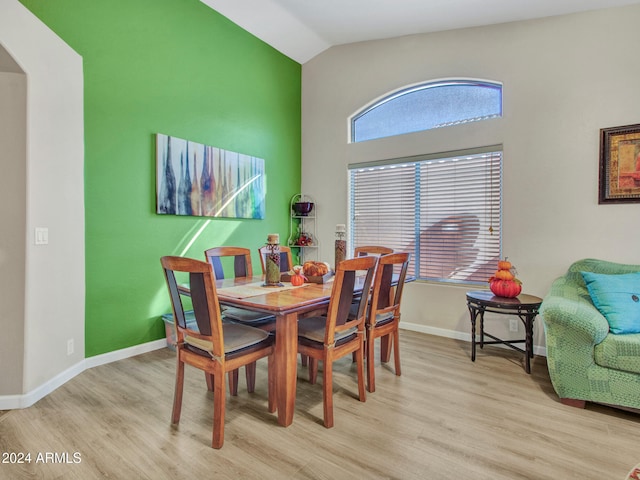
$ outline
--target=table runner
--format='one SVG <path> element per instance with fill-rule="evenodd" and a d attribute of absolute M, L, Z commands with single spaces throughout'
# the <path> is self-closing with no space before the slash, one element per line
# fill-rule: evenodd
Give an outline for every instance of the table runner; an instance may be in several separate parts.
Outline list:
<path fill-rule="evenodd" d="M 249 297 L 263 295 L 308 286 L 306 283 L 300 286 L 294 286 L 290 284 L 285 284 L 280 287 L 268 287 L 262 286 L 263 282 L 250 283 L 250 284 L 219 288 L 217 290 L 220 295 L 241 299 Z"/>

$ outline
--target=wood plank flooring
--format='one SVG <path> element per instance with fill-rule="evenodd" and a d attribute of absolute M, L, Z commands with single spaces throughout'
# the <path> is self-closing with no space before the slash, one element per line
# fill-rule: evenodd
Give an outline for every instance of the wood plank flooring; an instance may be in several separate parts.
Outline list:
<path fill-rule="evenodd" d="M 255 394 L 247 394 L 243 379 L 238 397 L 228 397 L 224 448 L 211 450 L 212 398 L 199 371 L 187 367 L 182 417 L 178 428 L 170 426 L 175 362 L 174 353 L 165 349 L 87 370 L 30 408 L 0 413 L 0 452 L 31 453 L 31 464 L 0 464 L 0 479 L 178 479 L 192 477 L 219 479 L 462 479 L 625 479 L 628 471 L 640 462 L 640 415 L 590 403 L 585 410 L 561 405 L 551 386 L 544 357 L 535 357 L 530 376 L 522 369 L 522 355 L 514 351 L 488 346 L 479 351 L 475 364 L 470 361 L 470 343 L 413 332 L 401 331 L 402 377 L 396 377 L 387 365 L 376 366 L 377 391 L 367 395 L 366 404 L 356 400 L 355 365 L 347 358 L 334 364 L 335 428 L 326 430 L 322 425 L 322 386 L 308 384 L 305 368 L 299 367 L 296 412 L 293 425 L 284 429 L 267 410 L 266 361 L 259 362 Z"/>

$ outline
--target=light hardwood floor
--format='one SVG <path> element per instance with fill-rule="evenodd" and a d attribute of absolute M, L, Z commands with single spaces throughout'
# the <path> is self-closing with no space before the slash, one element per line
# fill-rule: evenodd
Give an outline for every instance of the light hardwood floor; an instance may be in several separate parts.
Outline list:
<path fill-rule="evenodd" d="M 363 404 L 356 399 L 355 366 L 349 358 L 336 362 L 334 371 L 335 427 L 327 430 L 322 425 L 322 387 L 308 384 L 305 369 L 299 367 L 296 412 L 292 427 L 281 427 L 267 410 L 265 361 L 259 361 L 255 394 L 248 395 L 241 379 L 239 396 L 228 399 L 224 448 L 211 450 L 212 395 L 207 391 L 202 373 L 187 367 L 182 417 L 178 428 L 170 427 L 175 362 L 172 351 L 165 349 L 87 370 L 30 408 L 0 413 L 0 452 L 31 453 L 31 464 L 0 464 L 0 479 L 165 479 L 178 478 L 251 479 L 502 479 L 625 479 L 628 471 L 640 461 L 640 415 L 591 404 L 584 411 L 560 404 L 550 383 L 544 358 L 535 357 L 530 376 L 523 371 L 520 353 L 486 346 L 471 363 L 469 343 L 401 330 L 402 376 L 397 378 L 386 365 L 376 366 L 377 389 Z M 38 454 L 67 453 L 71 462 L 78 451 L 80 463 L 37 463 Z"/>

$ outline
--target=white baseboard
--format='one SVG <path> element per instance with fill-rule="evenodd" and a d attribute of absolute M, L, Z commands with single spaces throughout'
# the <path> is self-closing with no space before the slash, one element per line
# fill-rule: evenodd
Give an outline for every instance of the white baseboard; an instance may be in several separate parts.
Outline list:
<path fill-rule="evenodd" d="M 0 396 L 0 410 L 21 409 L 26 408 L 32 405 L 85 370 L 83 365 L 84 361 L 81 361 L 56 376 L 28 393 L 20 395 L 14 395 Z"/>
<path fill-rule="evenodd" d="M 166 339 L 161 339 L 131 347 L 87 358 L 67 369 L 33 390 L 25 394 L 19 395 L 10 395 L 0 396 L 0 410 L 20 409 L 29 407 L 73 378 L 87 369 L 113 362 L 166 347 L 167 345 Z"/>
<path fill-rule="evenodd" d="M 91 368 L 131 357 L 163 348 L 167 346 L 167 342 L 165 338 L 161 339 L 123 349 L 87 358 L 84 361 L 85 365 L 85 369 Z"/>
<path fill-rule="evenodd" d="M 406 322 L 400 322 L 400 328 L 402 329 L 444 337 L 469 342 L 471 342 L 471 334 L 466 332 L 462 332 L 438 328 Z M 534 355 L 546 356 L 546 347 L 534 345 Z M 497 346 L 503 348 L 510 348 L 505 345 L 496 345 Z"/>

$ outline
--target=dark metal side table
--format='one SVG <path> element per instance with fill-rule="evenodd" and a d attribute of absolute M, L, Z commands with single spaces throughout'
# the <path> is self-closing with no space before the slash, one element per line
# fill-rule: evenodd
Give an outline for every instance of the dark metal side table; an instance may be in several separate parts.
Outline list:
<path fill-rule="evenodd" d="M 525 354 L 525 370 L 529 375 L 531 371 L 530 361 L 533 356 L 533 325 L 543 299 L 532 295 L 522 294 L 514 298 L 508 298 L 495 296 L 492 291 L 471 291 L 466 294 L 468 310 L 469 308 L 472 329 L 471 333 L 472 343 L 472 361 L 475 361 L 476 353 L 476 320 L 480 316 L 480 348 L 487 344 L 503 344 L 513 349 Z M 484 312 L 518 316 L 525 328 L 526 338 L 521 340 L 502 340 L 484 331 Z M 516 346 L 517 342 L 526 344 L 524 350 Z M 485 336 L 489 337 L 493 341 L 484 341 Z"/>

